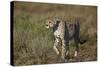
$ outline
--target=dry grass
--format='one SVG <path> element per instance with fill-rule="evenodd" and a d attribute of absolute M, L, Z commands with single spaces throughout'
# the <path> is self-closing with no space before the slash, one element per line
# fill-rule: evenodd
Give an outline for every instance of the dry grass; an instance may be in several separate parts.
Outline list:
<path fill-rule="evenodd" d="M 93 61 L 97 59 L 97 25 L 97 13 L 96 15 L 97 10 L 96 6 L 80 6 L 76 5 L 76 6 L 71 5 L 67 5 L 47 4 L 34 3 L 18 2 L 14 2 L 14 27 L 13 34 L 14 40 L 14 48 L 13 46 L 14 52 L 14 65 L 21 65 L 38 64 L 43 64 L 54 63 L 58 63 L 59 60 L 52 47 L 53 47 L 54 40 L 52 30 L 49 30 L 45 29 L 45 22 L 47 19 L 58 18 L 63 18 L 61 19 L 73 22 L 74 20 L 74 18 L 79 17 L 80 19 L 80 23 L 81 27 L 80 34 L 81 39 L 86 39 L 88 40 L 85 44 L 81 45 L 80 46 L 79 60 L 77 61 Z M 71 52 L 73 52 L 73 48 L 75 47 L 71 46 L 70 45 L 70 50 L 72 50 Z M 71 60 L 70 62 L 72 62 Z"/>

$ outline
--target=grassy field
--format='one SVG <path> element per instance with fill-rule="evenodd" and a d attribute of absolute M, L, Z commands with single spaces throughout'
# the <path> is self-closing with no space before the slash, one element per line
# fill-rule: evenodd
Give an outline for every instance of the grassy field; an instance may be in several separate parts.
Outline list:
<path fill-rule="evenodd" d="M 34 3 L 18 2 L 14 2 L 14 20 L 13 24 L 14 28 L 13 28 L 14 48 L 13 46 L 14 52 L 14 65 L 22 65 L 39 64 L 45 64 L 56 63 L 60 63 L 57 61 L 59 61 L 58 57 L 54 51 L 53 49 L 54 39 L 53 34 L 51 29 L 49 29 L 49 30 L 45 28 L 45 24 L 47 19 L 63 18 L 61 19 L 63 20 L 67 20 L 69 22 L 73 22 L 76 17 L 79 17 L 80 19 L 80 23 L 81 27 L 80 32 L 80 38 L 83 39 L 87 39 L 87 42 L 85 44 L 81 45 L 80 44 L 79 55 L 78 59 L 79 58 L 78 62 L 81 61 L 93 61 L 97 60 L 97 12 L 97 7 L 95 6 L 82 6 L 74 5 L 76 6 L 71 5 L 67 5 L 47 4 Z M 70 57 L 73 58 L 73 53 L 74 43 L 70 43 L 73 45 L 70 45 L 70 55 L 71 53 Z M 72 61 L 69 62 L 73 62 L 73 59 Z"/>

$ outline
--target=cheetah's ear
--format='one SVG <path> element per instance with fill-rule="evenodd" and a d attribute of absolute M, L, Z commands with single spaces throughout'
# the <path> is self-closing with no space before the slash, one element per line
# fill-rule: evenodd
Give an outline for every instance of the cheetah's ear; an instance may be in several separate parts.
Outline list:
<path fill-rule="evenodd" d="M 55 24 L 59 24 L 61 21 L 60 20 L 56 20 L 55 23 Z"/>

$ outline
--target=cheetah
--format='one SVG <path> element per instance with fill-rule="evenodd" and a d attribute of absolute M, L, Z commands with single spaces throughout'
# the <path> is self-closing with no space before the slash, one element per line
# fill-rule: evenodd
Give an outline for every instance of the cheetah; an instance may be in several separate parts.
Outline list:
<path fill-rule="evenodd" d="M 75 49 L 74 56 L 77 57 L 79 50 L 79 43 L 82 44 L 87 40 L 82 41 L 81 42 L 79 37 L 80 33 L 80 26 L 79 21 L 77 21 L 74 23 L 68 23 L 65 21 L 59 20 L 61 19 L 57 19 L 55 20 L 47 20 L 46 25 L 46 27 L 47 29 L 52 28 L 53 30 L 54 35 L 55 39 L 55 42 L 53 48 L 57 54 L 58 56 L 60 54 L 59 49 L 58 51 L 57 47 L 59 44 L 60 42 L 61 44 L 61 59 L 64 60 L 65 60 L 65 57 L 69 55 L 69 42 L 70 40 L 74 40 L 76 48 Z"/>

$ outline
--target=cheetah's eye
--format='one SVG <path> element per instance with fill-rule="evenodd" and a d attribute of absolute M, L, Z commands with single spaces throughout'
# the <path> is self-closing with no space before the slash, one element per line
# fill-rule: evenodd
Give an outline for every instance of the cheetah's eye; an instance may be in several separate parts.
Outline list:
<path fill-rule="evenodd" d="M 48 22 L 51 23 L 51 21 Z"/>

